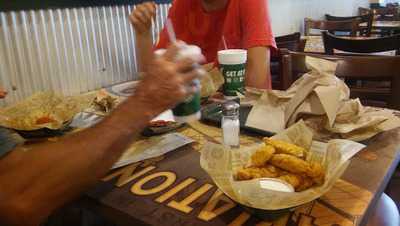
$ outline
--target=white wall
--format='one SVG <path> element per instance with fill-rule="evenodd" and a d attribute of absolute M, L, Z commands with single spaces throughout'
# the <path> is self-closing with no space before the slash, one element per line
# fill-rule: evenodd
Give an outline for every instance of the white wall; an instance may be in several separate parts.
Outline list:
<path fill-rule="evenodd" d="M 369 0 L 269 0 L 270 13 L 273 30 L 276 36 L 283 35 L 303 30 L 303 21 L 305 17 L 308 17 L 316 19 L 321 19 L 327 13 L 339 16 L 347 16 L 356 15 L 358 7 L 369 7 Z"/>

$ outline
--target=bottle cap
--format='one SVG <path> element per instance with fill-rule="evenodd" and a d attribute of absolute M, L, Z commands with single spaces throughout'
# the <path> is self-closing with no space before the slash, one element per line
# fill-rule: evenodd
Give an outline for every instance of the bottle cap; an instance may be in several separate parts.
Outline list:
<path fill-rule="evenodd" d="M 223 104 L 223 115 L 226 116 L 235 116 L 239 115 L 239 111 L 240 105 L 234 101 L 228 101 Z"/>

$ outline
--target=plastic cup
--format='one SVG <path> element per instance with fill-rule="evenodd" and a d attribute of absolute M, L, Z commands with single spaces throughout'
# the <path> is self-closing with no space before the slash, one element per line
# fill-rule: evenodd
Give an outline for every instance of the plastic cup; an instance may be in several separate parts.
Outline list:
<path fill-rule="evenodd" d="M 218 59 L 220 70 L 224 77 L 224 81 L 223 92 L 224 96 L 228 99 L 233 99 L 237 97 L 237 92 L 244 94 L 245 88 L 245 79 L 247 56 L 247 50 L 239 49 L 230 49 L 218 51 Z"/>
<path fill-rule="evenodd" d="M 174 117 L 176 122 L 184 123 L 199 120 L 201 117 L 201 110 L 200 81 L 196 78 L 191 85 L 197 87 L 199 91 L 193 95 L 189 97 L 183 102 L 178 105 L 172 109 Z M 181 45 L 179 53 L 177 57 L 177 60 L 184 58 L 191 58 L 196 62 L 200 62 L 203 58 L 203 54 L 202 56 L 201 50 L 198 46 L 190 45 Z M 162 49 L 155 51 L 155 54 L 159 56 L 164 54 L 166 50 Z M 194 65 L 195 68 L 198 65 Z"/>

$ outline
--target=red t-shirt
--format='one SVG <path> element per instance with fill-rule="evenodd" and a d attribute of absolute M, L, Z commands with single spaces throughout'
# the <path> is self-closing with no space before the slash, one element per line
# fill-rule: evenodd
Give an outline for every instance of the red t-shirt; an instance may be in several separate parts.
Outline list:
<path fill-rule="evenodd" d="M 267 0 L 230 0 L 225 8 L 218 11 L 208 12 L 204 11 L 201 0 L 174 0 L 168 16 L 171 20 L 178 40 L 184 41 L 189 44 L 196 45 L 200 47 L 208 63 L 216 62 L 217 51 L 225 48 L 222 39 L 222 35 L 225 38 L 228 48 L 233 49 L 234 48 L 245 49 L 262 46 L 276 48 L 276 44 L 273 35 L 270 23 L 268 5 Z M 155 48 L 167 48 L 169 40 L 165 27 L 160 34 L 159 40 Z"/>

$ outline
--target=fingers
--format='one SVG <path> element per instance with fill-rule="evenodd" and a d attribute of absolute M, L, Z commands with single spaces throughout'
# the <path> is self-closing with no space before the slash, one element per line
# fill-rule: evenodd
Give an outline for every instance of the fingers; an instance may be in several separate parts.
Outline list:
<path fill-rule="evenodd" d="M 154 2 L 146 2 L 148 3 L 144 3 L 143 6 L 146 9 L 143 11 L 147 18 L 152 19 L 154 18 L 156 11 L 156 7 Z"/>
<path fill-rule="evenodd" d="M 132 24 L 135 28 L 135 30 L 142 32 L 146 30 L 146 27 L 132 14 L 129 18 Z"/>
<path fill-rule="evenodd" d="M 166 51 L 163 56 L 164 59 L 168 61 L 172 61 L 171 62 L 175 60 L 177 56 L 179 51 L 179 47 L 178 46 L 173 44 L 174 45 L 170 45 Z"/>
<path fill-rule="evenodd" d="M 194 65 L 195 63 L 192 59 L 188 58 L 184 58 L 176 63 L 176 67 L 178 72 L 182 73 L 186 73 L 193 70 L 194 69 Z"/>
<path fill-rule="evenodd" d="M 144 31 L 149 29 L 151 25 L 152 20 L 155 16 L 156 11 L 156 7 L 154 2 L 148 2 L 141 4 L 137 5 L 130 15 L 129 18 L 131 22 L 135 28 L 136 29 L 140 31 Z"/>
<path fill-rule="evenodd" d="M 145 25 L 149 24 L 149 20 L 151 23 L 151 18 L 148 18 L 146 15 L 146 13 L 144 9 L 144 6 L 140 5 L 138 5 L 136 10 L 133 13 L 134 17 L 138 20 L 143 24 Z"/>
<path fill-rule="evenodd" d="M 204 71 L 200 69 L 196 69 L 194 70 L 193 70 L 189 72 L 182 74 L 182 80 L 185 84 L 190 83 L 197 78 L 199 78 L 203 76 L 204 75 Z M 193 84 L 196 86 L 201 85 L 199 84 Z"/>

